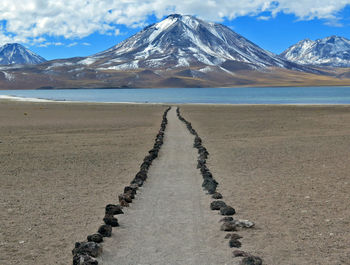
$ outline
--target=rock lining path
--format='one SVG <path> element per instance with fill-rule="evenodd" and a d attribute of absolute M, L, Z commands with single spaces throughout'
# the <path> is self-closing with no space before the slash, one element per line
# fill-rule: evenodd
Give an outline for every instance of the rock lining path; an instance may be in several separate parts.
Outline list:
<path fill-rule="evenodd" d="M 224 238 L 225 234 L 219 230 L 220 225 L 218 223 L 222 216 L 210 210 L 209 206 L 212 199 L 201 189 L 202 177 L 197 167 L 197 151 L 193 146 L 194 137 L 189 132 L 183 123 L 177 118 L 174 106 L 168 113 L 168 124 L 165 133 L 164 144 L 161 149 L 158 157 L 153 163 L 148 173 L 149 177 L 143 187 L 139 189 L 137 196 L 129 208 L 125 208 L 125 214 L 118 216 L 120 227 L 113 229 L 112 238 L 105 238 L 103 245 L 103 253 L 99 259 L 99 264 L 107 265 L 124 264 L 142 265 L 149 264 L 155 265 L 160 264 L 239 264 L 232 257 L 232 249 L 228 248 L 227 242 Z"/>

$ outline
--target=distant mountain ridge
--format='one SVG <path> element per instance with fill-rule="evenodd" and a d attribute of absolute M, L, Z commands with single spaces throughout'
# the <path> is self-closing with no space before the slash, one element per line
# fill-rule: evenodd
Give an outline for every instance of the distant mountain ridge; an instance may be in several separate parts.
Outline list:
<path fill-rule="evenodd" d="M 350 84 L 350 74 L 345 70 L 337 70 L 299 64 L 265 50 L 223 25 L 205 21 L 192 16 L 173 14 L 158 23 L 147 26 L 141 31 L 109 49 L 90 56 L 54 60 L 32 65 L 9 65 L 0 67 L 0 89 L 28 89 L 83 88 L 144 88 L 167 87 L 221 87 L 244 86 L 282 86 L 323 85 L 327 84 L 344 85 Z"/>
<path fill-rule="evenodd" d="M 46 61 L 44 58 L 38 55 L 26 48 L 20 44 L 16 43 L 9 43 L 0 47 L 0 65 L 15 65 L 13 64 L 24 65 L 31 64 L 31 65 L 35 64 L 39 64 Z"/>
<path fill-rule="evenodd" d="M 308 65 L 328 66 L 335 67 L 350 67 L 350 40 L 343 37 L 335 36 L 332 36 L 314 41 L 307 39 L 300 41 L 296 44 L 290 47 L 282 53 L 281 52 L 281 56 L 285 59 L 299 64 Z"/>
<path fill-rule="evenodd" d="M 302 66 L 292 63 L 272 53 L 265 50 L 223 25 L 204 21 L 195 17 L 188 15 L 173 14 L 167 17 L 159 23 L 153 24 L 148 26 L 138 33 L 115 46 L 107 50 L 87 58 L 81 62 L 103 70 L 125 70 L 145 68 L 146 69 L 153 69 L 189 67 L 198 67 L 217 66 L 227 70 L 236 69 L 256 69 L 270 67 L 278 67 L 306 71 Z"/>

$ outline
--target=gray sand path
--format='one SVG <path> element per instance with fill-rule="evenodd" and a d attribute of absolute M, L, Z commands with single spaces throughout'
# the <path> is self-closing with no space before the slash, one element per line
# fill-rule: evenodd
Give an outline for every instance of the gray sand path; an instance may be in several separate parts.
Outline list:
<path fill-rule="evenodd" d="M 193 147 L 194 137 L 190 134 L 185 126 L 176 116 L 175 108 L 173 107 L 168 114 L 168 125 L 166 131 L 165 139 L 158 158 L 154 161 L 149 173 L 149 177 L 143 188 L 139 191 L 137 197 L 133 202 L 130 208 L 125 208 L 125 214 L 118 216 L 120 227 L 113 229 L 113 234 L 111 238 L 106 238 L 103 244 L 104 251 L 99 260 L 100 264 L 108 265 L 117 264 L 153 264 L 202 264 L 235 264 L 232 255 L 232 250 L 228 246 L 228 242 L 224 239 L 225 233 L 218 230 L 220 226 L 218 222 L 222 217 L 216 212 L 212 212 L 209 208 L 211 199 L 201 188 L 202 178 L 196 167 L 197 151 Z"/>

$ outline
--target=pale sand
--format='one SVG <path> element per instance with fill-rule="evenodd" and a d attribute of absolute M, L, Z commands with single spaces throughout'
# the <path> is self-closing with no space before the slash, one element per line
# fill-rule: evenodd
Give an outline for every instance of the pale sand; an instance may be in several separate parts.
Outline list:
<path fill-rule="evenodd" d="M 197 161 L 197 149 L 193 148 L 194 137 L 190 133 L 182 122 L 177 118 L 174 106 L 168 114 L 169 122 L 165 134 L 164 143 L 158 157 L 153 163 L 149 171 L 148 179 L 130 208 L 125 210 L 125 215 L 118 215 L 121 226 L 113 231 L 113 235 L 103 243 L 104 251 L 100 259 L 100 264 L 107 265 L 121 264 L 126 265 L 138 264 L 143 265 L 181 264 L 185 265 L 238 264 L 233 262 L 231 250 L 228 246 L 228 240 L 223 239 L 226 233 L 220 231 L 219 221 L 222 217 L 215 211 L 210 210 L 209 206 L 212 199 L 200 188 L 203 180 L 198 169 L 196 169 Z"/>
<path fill-rule="evenodd" d="M 242 231 L 242 250 L 250 251 L 262 257 L 266 264 L 274 265 L 281 264 L 285 265 L 294 264 L 302 265 L 319 264 L 336 265 L 350 264 L 350 174 L 350 106 L 182 106 L 182 112 L 184 117 L 190 121 L 203 139 L 203 143 L 209 150 L 209 166 L 220 185 L 218 189 L 223 193 L 225 200 L 237 209 L 237 217 L 249 219 L 256 222 L 256 230 Z"/>
<path fill-rule="evenodd" d="M 102 222 L 105 204 L 117 202 L 117 196 L 135 175 L 142 160 L 152 146 L 160 125 L 162 114 L 166 107 L 153 105 L 95 104 L 37 103 L 0 102 L 0 265 L 72 264 L 72 251 L 75 242 L 85 240 L 88 234 L 95 233 Z"/>

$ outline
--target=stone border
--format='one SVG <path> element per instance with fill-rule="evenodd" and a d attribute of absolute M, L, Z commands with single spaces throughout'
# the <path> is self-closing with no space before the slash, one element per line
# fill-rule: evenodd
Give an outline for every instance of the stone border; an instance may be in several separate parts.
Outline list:
<path fill-rule="evenodd" d="M 195 136 L 193 147 L 198 149 L 198 154 L 197 167 L 200 171 L 203 178 L 202 188 L 207 191 L 207 194 L 211 195 L 211 198 L 215 200 L 211 202 L 210 207 L 211 210 L 218 210 L 221 215 L 225 216 L 220 221 L 222 224 L 220 228 L 221 231 L 233 232 L 243 228 L 250 228 L 254 227 L 254 223 L 247 220 L 236 220 L 232 217 L 236 212 L 234 208 L 230 206 L 226 205 L 225 201 L 219 200 L 224 197 L 218 192 L 216 190 L 219 183 L 215 180 L 206 163 L 209 153 L 202 143 L 202 139 L 201 139 L 196 131 L 192 126 L 191 123 L 181 116 L 179 107 L 176 108 L 177 115 L 180 121 L 184 122 L 190 133 Z M 261 258 L 240 250 L 235 250 L 233 253 L 233 257 L 243 257 L 241 264 L 244 265 L 262 265 L 263 263 Z M 228 244 L 230 248 L 240 248 L 242 245 L 240 241 L 239 241 L 242 237 L 236 233 L 229 233 L 225 235 L 225 239 L 230 239 Z"/>
<path fill-rule="evenodd" d="M 163 144 L 164 134 L 168 122 L 167 118 L 167 114 L 172 107 L 168 107 L 165 111 L 163 115 L 160 129 L 157 135 L 152 149 L 148 153 L 140 166 L 140 170 L 131 182 L 129 186 L 124 187 L 124 192 L 118 196 L 119 204 L 108 204 L 105 208 L 104 224 L 99 227 L 97 234 L 87 235 L 87 241 L 80 242 L 76 242 L 73 251 L 72 249 L 73 259 L 73 265 L 98 265 L 98 262 L 95 258 L 102 254 L 102 247 L 103 237 L 111 237 L 112 233 L 112 227 L 119 227 L 118 219 L 113 216 L 123 213 L 123 207 L 128 207 L 134 198 L 139 187 L 141 187 L 148 177 L 148 171 L 154 159 L 158 157 L 159 150 Z"/>

